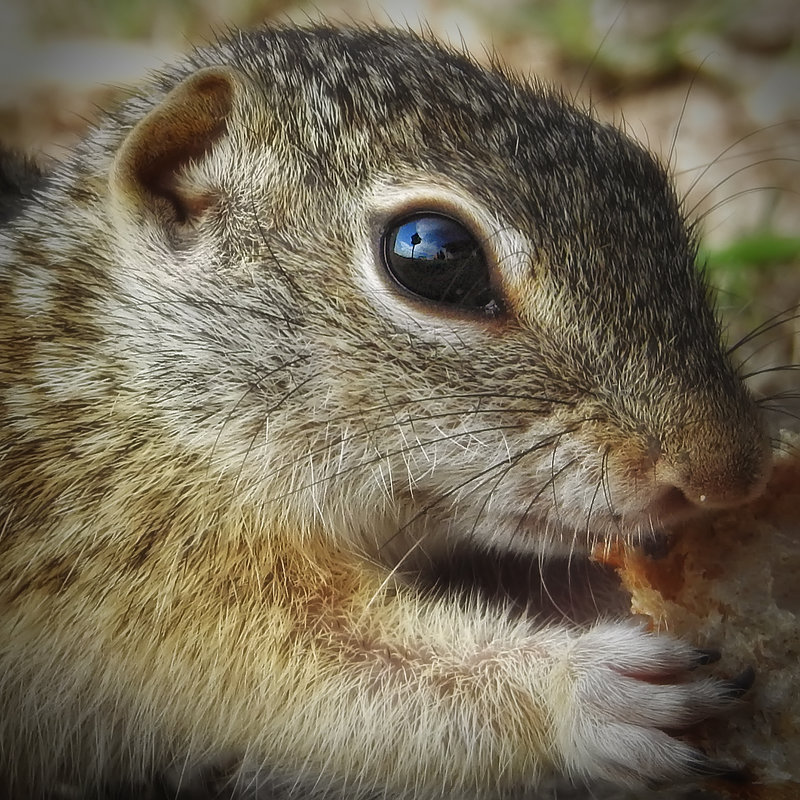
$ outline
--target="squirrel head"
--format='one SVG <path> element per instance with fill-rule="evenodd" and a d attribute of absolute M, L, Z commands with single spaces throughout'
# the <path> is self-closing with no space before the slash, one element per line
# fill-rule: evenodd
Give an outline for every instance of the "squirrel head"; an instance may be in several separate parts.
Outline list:
<path fill-rule="evenodd" d="M 408 33 L 323 28 L 264 30 L 238 34 L 159 77 L 149 95 L 129 102 L 115 117 L 116 126 L 94 134 L 107 158 L 96 169 L 108 182 L 98 193 L 110 257 L 106 270 L 114 289 L 103 302 L 111 338 L 130 356 L 124 395 L 147 398 L 153 423 L 202 456 L 216 476 L 269 517 L 290 520 L 300 529 L 318 525 L 375 553 L 387 552 L 399 532 L 426 547 L 470 537 L 479 544 L 543 551 L 574 548 L 617 531 L 636 539 L 701 507 L 727 507 L 754 495 L 766 480 L 769 449 L 756 407 L 725 354 L 704 279 L 697 269 L 694 235 L 664 168 L 642 147 L 556 93 Z"/>

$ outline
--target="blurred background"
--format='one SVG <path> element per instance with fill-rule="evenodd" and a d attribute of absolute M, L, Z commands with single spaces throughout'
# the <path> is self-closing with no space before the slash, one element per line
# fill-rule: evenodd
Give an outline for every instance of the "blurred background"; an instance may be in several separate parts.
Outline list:
<path fill-rule="evenodd" d="M 563 86 L 580 104 L 593 106 L 598 116 L 623 126 L 667 163 L 693 216 L 702 216 L 702 257 L 709 270 L 732 342 L 777 314 L 776 323 L 739 350 L 755 388 L 787 409 L 779 422 L 800 428 L 800 323 L 800 26 L 800 2 L 789 0 L 496 0 L 490 5 L 476 0 L 351 0 L 345 2 L 282 0 L 0 0 L 0 139 L 45 160 L 61 158 L 92 121 L 120 95 L 177 55 L 230 29 L 268 22 L 352 21 L 431 29 L 439 38 L 467 48 L 481 62 L 496 54 L 513 71 Z"/>

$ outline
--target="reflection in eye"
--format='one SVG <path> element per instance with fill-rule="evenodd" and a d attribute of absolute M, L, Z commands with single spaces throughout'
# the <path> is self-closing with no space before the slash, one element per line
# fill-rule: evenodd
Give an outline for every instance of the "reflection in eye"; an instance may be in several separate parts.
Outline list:
<path fill-rule="evenodd" d="M 429 212 L 406 217 L 390 225 L 384 235 L 384 258 L 386 268 L 398 283 L 419 296 L 442 303 L 473 309 L 483 308 L 489 313 L 495 313 L 496 305 L 489 278 L 489 271 L 484 253 L 472 233 L 456 220 L 443 215 Z"/>

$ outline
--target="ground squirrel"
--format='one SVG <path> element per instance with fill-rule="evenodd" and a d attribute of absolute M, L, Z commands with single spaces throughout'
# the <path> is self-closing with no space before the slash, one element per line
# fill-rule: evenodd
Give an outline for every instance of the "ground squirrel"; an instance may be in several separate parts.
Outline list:
<path fill-rule="evenodd" d="M 703 279 L 695 268 L 695 239 L 664 169 L 643 148 L 557 94 L 410 33 L 324 27 L 256 29 L 193 53 L 111 114 L 35 189 L 0 237 L 0 459 L 0 785 L 6 797 L 38 797 L 63 784 L 88 796 L 173 775 L 215 774 L 215 789 L 295 797 L 526 797 L 554 776 L 632 786 L 682 780 L 721 768 L 669 732 L 728 707 L 742 686 L 692 670 L 712 655 L 609 615 L 588 586 L 541 579 L 560 558 L 577 565 L 591 546 L 617 535 L 638 543 L 699 508 L 730 506 L 758 493 L 768 474 L 768 443 L 754 403 L 725 354 Z M 576 622 L 558 599 L 545 610 L 538 601 L 556 591 L 600 605 L 594 622 Z"/>

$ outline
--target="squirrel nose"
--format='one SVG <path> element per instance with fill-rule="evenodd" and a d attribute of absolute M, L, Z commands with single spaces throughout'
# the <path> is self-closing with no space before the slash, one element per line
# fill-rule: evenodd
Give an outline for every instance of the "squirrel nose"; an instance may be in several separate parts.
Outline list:
<path fill-rule="evenodd" d="M 765 437 L 759 436 L 751 440 L 726 442 L 723 446 L 710 444 L 691 450 L 685 449 L 663 465 L 661 478 L 679 490 L 687 500 L 699 508 L 718 509 L 730 508 L 746 503 L 759 495 L 765 486 L 771 470 L 771 454 Z"/>
<path fill-rule="evenodd" d="M 676 486 L 689 501 L 700 508 L 717 509 L 725 509 L 744 504 L 758 496 L 766 485 L 766 471 L 744 477 L 725 475 L 699 479 L 693 476 L 676 482 Z"/>

